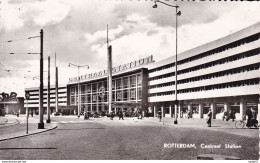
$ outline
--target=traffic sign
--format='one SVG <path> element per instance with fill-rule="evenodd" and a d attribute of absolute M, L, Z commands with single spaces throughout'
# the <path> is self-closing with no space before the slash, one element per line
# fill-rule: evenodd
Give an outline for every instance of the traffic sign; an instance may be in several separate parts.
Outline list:
<path fill-rule="evenodd" d="M 26 100 L 29 100 L 30 98 L 30 94 L 27 90 L 25 94 Z"/>

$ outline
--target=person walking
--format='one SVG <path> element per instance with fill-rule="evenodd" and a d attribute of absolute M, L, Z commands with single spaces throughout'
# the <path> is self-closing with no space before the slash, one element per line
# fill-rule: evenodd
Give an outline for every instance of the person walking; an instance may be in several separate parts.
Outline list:
<path fill-rule="evenodd" d="M 208 127 L 211 127 L 212 113 L 211 109 L 209 109 L 209 111 L 207 115 L 208 117 L 207 116 L 207 121 Z"/>
<path fill-rule="evenodd" d="M 110 116 L 110 120 L 113 120 L 114 116 L 114 112 L 112 111 L 111 110 Z"/>
<path fill-rule="evenodd" d="M 247 108 L 246 113 L 247 118 L 247 122 L 246 126 L 249 127 L 251 126 L 251 120 L 253 116 L 251 109 Z"/>
<path fill-rule="evenodd" d="M 251 122 L 254 127 L 257 127 L 258 123 L 257 118 L 257 113 L 254 108 L 251 108 L 252 115 Z"/>
<path fill-rule="evenodd" d="M 84 120 L 88 119 L 87 118 L 87 114 L 85 110 L 84 112 Z"/>
<path fill-rule="evenodd" d="M 158 114 L 159 122 L 161 122 L 162 116 L 162 112 L 160 111 L 158 111 Z"/>
<path fill-rule="evenodd" d="M 123 118 L 123 114 L 120 108 L 119 110 L 118 114 L 119 118 L 120 121 L 120 119 L 125 120 Z"/>

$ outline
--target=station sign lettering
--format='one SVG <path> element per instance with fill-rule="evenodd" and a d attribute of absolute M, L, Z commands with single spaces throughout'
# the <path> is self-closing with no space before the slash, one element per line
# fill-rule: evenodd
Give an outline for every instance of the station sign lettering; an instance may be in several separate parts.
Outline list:
<path fill-rule="evenodd" d="M 125 71 L 129 69 L 135 68 L 138 67 L 154 62 L 152 54 L 151 56 L 135 61 L 125 64 L 117 66 L 118 67 L 113 67 L 112 72 L 114 74 Z M 97 78 L 103 77 L 108 75 L 107 70 L 103 70 L 103 71 L 96 72 L 80 76 L 81 77 L 75 77 L 69 78 L 69 83 L 78 82 L 78 80 L 80 81 L 84 81 Z"/>

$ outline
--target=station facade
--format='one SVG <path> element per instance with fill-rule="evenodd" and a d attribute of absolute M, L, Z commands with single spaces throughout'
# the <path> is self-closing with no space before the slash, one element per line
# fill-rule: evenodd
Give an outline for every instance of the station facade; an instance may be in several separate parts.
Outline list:
<path fill-rule="evenodd" d="M 259 100 L 260 88 L 259 79 L 260 73 L 259 69 L 260 61 L 260 22 L 254 25 L 232 34 L 217 40 L 187 51 L 178 55 L 177 69 L 177 98 L 180 102 L 179 108 L 177 108 L 179 113 L 186 113 L 189 111 L 194 114 L 191 116 L 198 118 L 204 118 L 210 108 L 213 112 L 213 118 L 221 118 L 223 111 L 235 110 L 237 118 L 241 118 L 241 116 L 245 114 L 246 108 L 252 107 L 257 110 L 259 109 Z M 164 116 L 172 117 L 174 112 L 173 103 L 175 99 L 175 68 L 175 56 L 155 63 L 148 67 L 149 72 L 148 93 L 148 101 L 150 109 L 155 115 L 160 109 Z"/>
<path fill-rule="evenodd" d="M 26 88 L 25 91 L 25 92 L 29 92 L 30 97 L 29 98 L 29 99 L 24 101 L 24 108 L 28 107 L 28 110 L 30 114 L 38 114 L 39 110 L 39 87 L 34 87 L 30 88 Z M 57 97 L 58 102 L 58 106 L 59 112 L 65 112 L 68 114 L 69 114 L 74 111 L 70 111 L 73 109 L 75 109 L 67 106 L 67 86 L 65 85 L 59 85 L 58 90 L 58 99 Z M 56 100 L 56 94 L 55 96 L 56 89 L 54 85 L 51 85 L 50 88 L 50 107 L 51 113 L 52 113 L 56 112 L 56 108 L 55 104 Z M 47 111 L 47 86 L 45 86 L 43 92 L 43 103 L 44 113 L 48 112 Z"/>
<path fill-rule="evenodd" d="M 213 112 L 213 118 L 221 118 L 224 111 L 234 110 L 238 119 L 242 118 L 247 108 L 254 108 L 258 112 L 260 101 L 259 103 L 260 85 L 259 81 L 260 73 L 260 22 L 254 25 L 227 36 L 200 46 L 182 53 L 178 54 L 177 73 L 175 72 L 175 54 L 171 57 L 158 62 L 154 62 L 152 56 L 119 66 L 113 68 L 112 83 L 112 110 L 117 111 L 119 108 L 125 111 L 135 111 L 138 109 L 142 110 L 146 115 L 157 116 L 158 111 L 161 110 L 164 117 L 174 117 L 174 110 L 177 109 L 180 117 L 184 116 L 188 111 L 192 113 L 192 118 L 206 118 L 206 114 L 210 108 Z M 102 112 L 100 111 L 108 112 L 108 80 L 106 71 L 99 72 L 70 78 L 69 82 L 66 87 L 67 91 L 67 106 L 75 106 L 80 105 L 81 111 Z M 177 98 L 179 102 L 178 108 L 174 108 L 175 94 L 175 84 L 177 83 Z M 175 81 L 175 74 L 177 74 L 177 82 Z"/>

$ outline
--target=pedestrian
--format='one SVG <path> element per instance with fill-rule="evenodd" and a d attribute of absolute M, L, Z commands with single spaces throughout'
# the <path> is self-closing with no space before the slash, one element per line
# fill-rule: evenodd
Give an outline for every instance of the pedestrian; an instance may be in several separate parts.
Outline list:
<path fill-rule="evenodd" d="M 211 123 L 212 115 L 211 109 L 209 109 L 209 111 L 207 115 L 208 117 L 207 116 L 207 121 L 208 127 L 211 127 Z"/>
<path fill-rule="evenodd" d="M 84 110 L 84 120 L 88 119 L 87 118 L 87 114 Z"/>
<path fill-rule="evenodd" d="M 254 127 L 257 127 L 258 122 L 257 119 L 257 113 L 254 108 L 251 108 L 252 116 L 251 122 Z"/>
<path fill-rule="evenodd" d="M 31 111 L 31 117 L 33 117 L 33 111 Z"/>
<path fill-rule="evenodd" d="M 89 119 L 91 115 L 89 111 L 87 111 L 87 119 Z"/>
<path fill-rule="evenodd" d="M 253 116 L 251 109 L 247 108 L 246 113 L 247 118 L 247 122 L 246 126 L 249 127 L 251 126 L 251 120 Z"/>
<path fill-rule="evenodd" d="M 187 117 L 188 119 L 191 118 L 190 115 L 190 110 L 188 110 L 187 113 Z"/>
<path fill-rule="evenodd" d="M 114 116 L 114 112 L 112 111 L 111 110 L 110 116 L 110 120 L 113 120 Z"/>
<path fill-rule="evenodd" d="M 230 114 L 229 112 L 230 120 L 231 118 L 233 123 L 235 118 L 236 120 L 235 115 L 235 111 L 232 109 L 230 109 Z"/>
<path fill-rule="evenodd" d="M 223 118 L 222 116 L 223 122 L 226 118 L 226 121 L 230 120 L 228 118 L 228 112 L 225 110 L 223 114 Z"/>
<path fill-rule="evenodd" d="M 123 114 L 120 108 L 119 110 L 118 114 L 119 118 L 120 121 L 120 119 L 125 120 L 123 118 Z"/>
<path fill-rule="evenodd" d="M 161 122 L 162 116 L 162 112 L 160 111 L 158 111 L 158 114 L 159 122 Z"/>
<path fill-rule="evenodd" d="M 142 113 L 142 111 L 140 110 L 138 110 L 138 117 L 141 117 L 138 119 L 142 119 L 143 118 Z"/>
<path fill-rule="evenodd" d="M 257 119 L 257 114 L 254 108 L 251 108 L 252 115 L 252 119 L 256 119 L 255 120 Z"/>

